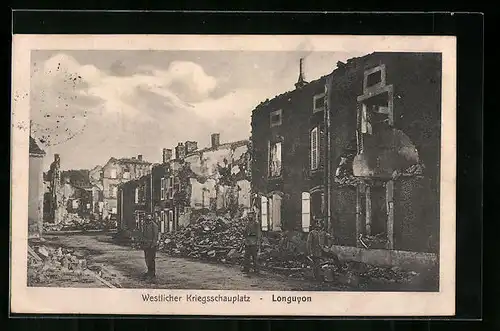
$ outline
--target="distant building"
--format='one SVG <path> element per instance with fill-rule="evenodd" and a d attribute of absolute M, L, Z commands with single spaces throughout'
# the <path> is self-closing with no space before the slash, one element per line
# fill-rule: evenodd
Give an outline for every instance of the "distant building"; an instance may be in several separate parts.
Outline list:
<path fill-rule="evenodd" d="M 193 142 L 179 143 L 175 150 L 174 158 L 165 160 L 164 164 L 156 166 L 153 171 L 154 199 L 153 203 L 155 211 L 169 230 L 185 225 L 194 220 L 201 214 L 208 212 L 216 212 L 222 215 L 228 213 L 232 216 L 250 207 L 250 197 L 251 193 L 249 163 L 250 165 L 249 140 L 221 143 L 219 134 L 214 132 L 211 136 L 211 144 L 208 148 L 197 149 L 197 143 Z"/>
<path fill-rule="evenodd" d="M 91 183 L 95 184 L 96 183 L 102 183 L 103 175 L 103 170 L 102 166 L 98 165 L 99 166 L 96 166 L 92 169 L 89 172 L 89 176 Z"/>
<path fill-rule="evenodd" d="M 120 184 L 117 202 L 118 207 L 117 212 L 117 218 L 118 228 L 122 231 L 129 231 L 133 232 L 137 230 L 141 229 L 145 216 L 145 214 L 151 210 L 150 205 L 148 202 L 151 201 L 150 196 L 150 176 L 147 175 L 140 178 L 128 181 Z"/>
<path fill-rule="evenodd" d="M 30 137 L 29 146 L 29 170 L 28 215 L 28 233 L 29 237 L 39 237 L 42 235 L 43 227 L 43 202 L 44 194 L 43 171 L 43 157 L 45 156 L 45 152 L 40 148 L 33 137 Z"/>
<path fill-rule="evenodd" d="M 138 180 L 121 185 L 119 196 L 123 195 L 123 203 L 119 204 L 119 209 L 124 210 L 119 221 L 125 227 L 141 223 L 143 212 L 153 212 L 160 221 L 160 228 L 162 232 L 173 231 L 193 221 L 200 215 L 208 212 L 212 212 L 234 216 L 246 209 L 250 208 L 250 199 L 251 193 L 249 164 L 250 166 L 249 141 L 245 140 L 227 143 L 220 143 L 220 134 L 212 134 L 211 139 L 211 146 L 203 149 L 198 149 L 197 142 L 191 141 L 180 143 L 175 147 L 175 155 L 172 149 L 163 149 L 163 163 L 152 165 L 152 175 Z M 132 199 L 135 203 L 133 208 L 127 205 Z"/>
<path fill-rule="evenodd" d="M 112 157 L 102 168 L 103 205 L 103 217 L 106 218 L 110 216 L 116 216 L 117 212 L 118 204 L 117 205 L 118 189 L 119 185 L 128 181 L 137 179 L 150 173 L 151 163 L 143 160 L 142 155 L 138 155 L 137 157 L 127 158 L 119 158 L 119 159 Z"/>
<path fill-rule="evenodd" d="M 68 214 L 77 214 L 83 218 L 93 218 L 97 219 L 101 218 L 102 214 L 100 207 L 102 204 L 102 189 L 99 183 L 91 183 L 90 171 L 85 169 L 60 171 L 60 156 L 56 154 L 54 161 L 51 165 L 50 169 L 45 175 L 46 191 L 44 197 L 44 219 L 48 222 L 59 224 Z"/>
<path fill-rule="evenodd" d="M 96 202 L 98 203 L 100 199 L 100 195 L 98 189 L 98 185 L 91 182 L 90 171 L 85 169 L 78 170 L 70 170 L 62 171 L 61 176 L 64 183 L 69 184 L 70 188 L 66 191 L 71 193 L 68 197 L 67 210 L 71 213 L 75 213 L 84 218 L 92 217 L 99 218 L 99 213 L 95 213 L 94 207 Z"/>
<path fill-rule="evenodd" d="M 64 182 L 61 176 L 60 161 L 60 154 L 54 154 L 54 160 L 51 164 L 49 169 L 45 175 L 45 178 L 47 190 L 44 196 L 44 210 L 45 208 L 44 218 L 47 222 L 54 223 L 58 223 L 62 221 L 67 211 L 67 197 L 70 195 L 69 188 Z"/>

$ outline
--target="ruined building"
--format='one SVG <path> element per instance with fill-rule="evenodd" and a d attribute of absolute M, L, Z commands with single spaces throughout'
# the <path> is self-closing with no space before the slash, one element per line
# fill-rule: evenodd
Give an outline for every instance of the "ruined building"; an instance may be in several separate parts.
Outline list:
<path fill-rule="evenodd" d="M 262 227 L 263 231 L 301 230 L 308 231 L 311 219 L 319 219 L 323 217 L 324 211 L 324 154 L 319 146 L 324 146 L 324 103 L 326 76 L 307 84 L 304 75 L 301 64 L 296 89 L 282 94 L 272 99 L 262 102 L 252 113 L 252 153 L 253 157 L 252 168 L 252 190 L 259 196 Z"/>
<path fill-rule="evenodd" d="M 153 212 L 160 221 L 161 231 L 172 231 L 192 221 L 196 220 L 199 215 L 209 212 L 215 212 L 235 216 L 250 207 L 250 169 L 249 140 L 226 143 L 221 143 L 219 134 L 215 133 L 211 137 L 211 146 L 199 150 L 197 142 L 191 141 L 180 143 L 173 149 L 163 149 L 163 162 L 152 166 L 152 175 L 121 185 L 119 194 L 120 200 L 119 207 L 119 223 L 125 228 L 130 230 L 140 223 L 145 212 Z M 132 202 L 132 206 L 127 205 Z"/>
<path fill-rule="evenodd" d="M 67 212 L 66 208 L 67 202 L 67 198 L 70 194 L 65 190 L 65 186 L 61 177 L 60 154 L 54 154 L 54 160 L 51 164 L 49 169 L 45 175 L 46 187 L 47 189 L 44 196 L 44 218 L 47 222 L 54 223 L 59 223 L 64 217 Z"/>
<path fill-rule="evenodd" d="M 33 137 L 30 137 L 29 146 L 29 170 L 28 215 L 28 233 L 29 237 L 38 237 L 42 235 L 43 215 L 43 196 L 44 192 L 43 173 L 43 157 L 45 156 L 45 152 L 40 148 Z"/>
<path fill-rule="evenodd" d="M 102 168 L 103 207 L 103 218 L 116 217 L 118 204 L 117 202 L 119 185 L 128 181 L 137 179 L 150 173 L 151 169 L 151 163 L 143 160 L 142 155 L 138 155 L 137 157 L 127 158 L 116 158 L 112 157 Z"/>
<path fill-rule="evenodd" d="M 64 171 L 60 169 L 60 156 L 56 154 L 48 172 L 45 175 L 44 214 L 44 219 L 48 222 L 56 224 L 64 220 L 68 214 L 76 214 L 82 218 L 89 218 L 100 219 L 102 215 L 102 210 L 98 207 L 102 205 L 102 189 L 98 182 L 93 182 L 90 175 L 91 171 L 85 169 L 69 170 Z"/>
<path fill-rule="evenodd" d="M 441 98 L 441 54 L 425 53 L 374 53 L 339 64 L 331 73 L 307 84 L 301 69 L 295 89 L 260 104 L 252 113 L 252 190 L 259 195 L 262 227 L 264 231 L 289 231 L 308 232 L 311 224 L 321 221 L 335 238 L 335 244 L 366 249 L 379 249 L 425 252 L 437 252 L 439 232 L 439 185 Z"/>

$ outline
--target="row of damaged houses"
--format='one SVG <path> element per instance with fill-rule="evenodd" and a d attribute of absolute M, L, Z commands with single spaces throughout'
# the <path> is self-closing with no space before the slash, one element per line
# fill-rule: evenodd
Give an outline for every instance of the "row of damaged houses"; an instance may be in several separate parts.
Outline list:
<path fill-rule="evenodd" d="M 226 143 L 221 143 L 219 134 L 214 132 L 211 136 L 211 143 L 209 147 L 198 149 L 198 143 L 194 141 L 180 142 L 174 149 L 164 148 L 161 163 L 153 164 L 150 173 L 140 178 L 123 183 L 119 188 L 118 199 L 118 214 L 119 226 L 122 231 L 133 232 L 141 227 L 144 218 L 147 213 L 153 213 L 160 224 L 160 232 L 170 232 L 197 220 L 199 216 L 212 212 L 231 217 L 239 216 L 247 210 L 251 205 L 249 140 L 245 140 Z"/>
<path fill-rule="evenodd" d="M 86 169 L 62 170 L 60 154 L 54 154 L 54 159 L 47 172 L 43 172 L 42 165 L 31 160 L 37 160 L 34 155 L 39 154 L 30 153 L 30 172 L 41 173 L 40 184 L 35 188 L 35 181 L 30 181 L 30 189 L 40 195 L 39 218 L 47 224 L 58 224 L 75 216 L 84 219 L 116 221 L 118 188 L 121 183 L 138 178 L 150 172 L 150 163 L 143 160 L 141 155 L 129 158 L 119 158 L 111 157 L 104 166 L 97 166 L 90 170 Z M 32 142 L 32 146 L 36 146 L 40 150 L 34 138 L 30 138 Z"/>
<path fill-rule="evenodd" d="M 336 64 L 337 68 L 329 74 L 311 82 L 305 82 L 301 61 L 298 81 L 292 90 L 260 103 L 251 113 L 251 138 L 247 141 L 220 144 L 218 134 L 211 135 L 211 147 L 198 149 L 196 142 L 179 143 L 174 149 L 163 149 L 163 163 L 152 165 L 151 173 L 120 185 L 118 192 L 118 220 L 120 229 L 132 232 L 140 228 L 145 214 L 151 212 L 160 220 L 161 232 L 173 231 L 209 212 L 238 215 L 248 208 L 255 208 L 264 234 L 281 233 L 305 239 L 313 224 L 322 222 L 334 238 L 333 244 L 344 253 L 364 260 L 365 252 L 376 252 L 382 260 L 392 259 L 417 252 L 435 260 L 439 245 L 439 183 L 441 100 L 441 55 L 432 53 L 373 53 Z M 409 254 L 393 255 L 398 252 L 413 252 Z"/>
<path fill-rule="evenodd" d="M 133 232 L 139 229 L 146 213 L 153 213 L 159 221 L 161 232 L 174 231 L 210 212 L 237 217 L 250 208 L 255 208 L 264 234 L 283 233 L 305 238 L 314 224 L 324 224 L 334 239 L 334 246 L 361 259 L 369 252 L 377 251 L 381 259 L 395 258 L 394 252 L 428 253 L 435 256 L 439 251 L 439 221 L 441 89 L 441 55 L 436 53 L 373 53 L 337 64 L 337 69 L 312 82 L 305 82 L 301 60 L 298 80 L 294 89 L 262 102 L 252 111 L 250 140 L 221 143 L 219 134 L 212 134 L 210 145 L 200 149 L 195 141 L 180 142 L 175 148 L 163 148 L 162 162 L 153 165 L 140 157 L 129 159 L 110 159 L 106 165 L 95 171 L 102 186 L 101 212 L 103 217 L 116 217 L 119 230 Z"/>

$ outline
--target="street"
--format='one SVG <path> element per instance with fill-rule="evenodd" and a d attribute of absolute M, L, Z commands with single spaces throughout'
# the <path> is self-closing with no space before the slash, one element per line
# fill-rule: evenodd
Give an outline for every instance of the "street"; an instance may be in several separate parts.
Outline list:
<path fill-rule="evenodd" d="M 274 290 L 278 291 L 311 290 L 342 290 L 342 287 L 335 287 L 331 284 L 319 284 L 310 280 L 296 279 L 285 276 L 264 271 L 257 275 L 247 275 L 241 272 L 239 266 L 214 264 L 210 263 L 169 256 L 162 252 L 157 252 L 156 265 L 157 280 L 153 283 L 141 279 L 145 270 L 144 252 L 127 246 L 121 246 L 113 243 L 111 235 L 102 233 L 94 233 L 92 234 L 77 234 L 49 235 L 45 236 L 45 246 L 63 247 L 75 250 L 85 257 L 89 266 L 99 266 L 110 282 L 117 287 L 128 288 L 157 288 L 182 289 L 233 290 Z M 80 286 L 73 283 L 73 287 Z"/>

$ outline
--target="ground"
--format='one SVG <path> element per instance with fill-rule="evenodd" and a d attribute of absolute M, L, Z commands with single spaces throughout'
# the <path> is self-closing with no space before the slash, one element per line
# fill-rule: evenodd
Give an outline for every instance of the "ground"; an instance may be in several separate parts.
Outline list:
<path fill-rule="evenodd" d="M 89 235 L 76 234 L 72 235 L 45 236 L 45 246 L 60 246 L 73 249 L 85 255 L 89 266 L 99 265 L 110 282 L 117 287 L 128 288 L 147 288 L 190 289 L 235 290 L 317 290 L 318 284 L 309 281 L 294 279 L 281 275 L 264 272 L 258 275 L 249 275 L 242 273 L 238 266 L 230 265 L 221 265 L 168 256 L 161 252 L 157 253 L 156 265 L 157 269 L 157 278 L 154 284 L 142 279 L 145 269 L 144 255 L 143 251 L 126 246 L 117 245 L 113 243 L 111 236 L 104 234 L 93 234 Z M 72 287 L 80 287 L 79 284 L 72 283 Z M 88 287 L 85 283 L 81 286 Z"/>
<path fill-rule="evenodd" d="M 220 264 L 169 256 L 162 252 L 158 252 L 156 261 L 157 273 L 157 278 L 154 283 L 144 280 L 143 276 L 146 270 L 143 251 L 127 246 L 117 245 L 110 234 L 100 233 L 90 233 L 88 234 L 70 234 L 46 235 L 44 245 L 55 247 L 63 247 L 86 259 L 88 268 L 116 287 L 127 288 L 157 288 L 182 289 L 235 290 L 315 291 L 322 290 L 332 291 L 347 290 L 376 290 L 376 288 L 361 288 L 344 283 L 334 282 L 330 283 L 316 282 L 309 278 L 298 278 L 263 270 L 259 275 L 242 273 L 240 266 Z M 92 277 L 81 278 L 69 277 L 65 282 L 64 277 L 53 278 L 52 283 L 35 285 L 42 286 L 99 287 L 109 287 L 96 279 L 91 281 Z M 411 285 L 404 288 L 393 283 L 392 288 L 382 288 L 386 290 L 411 290 Z"/>

